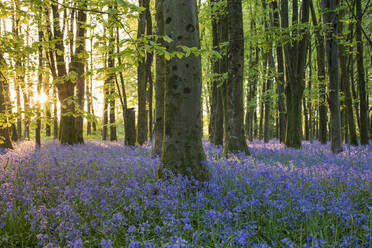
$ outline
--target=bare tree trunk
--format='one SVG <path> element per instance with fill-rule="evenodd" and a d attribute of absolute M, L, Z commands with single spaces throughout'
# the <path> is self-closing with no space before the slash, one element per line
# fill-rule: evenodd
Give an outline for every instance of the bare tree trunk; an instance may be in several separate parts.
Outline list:
<path fill-rule="evenodd" d="M 163 55 L 156 54 L 156 68 L 155 91 L 155 119 L 153 135 L 152 150 L 152 154 L 156 154 L 160 155 L 161 153 L 163 140 L 164 130 L 164 92 L 165 82 L 164 84 L 165 78 L 165 60 Z M 163 4 L 163 0 L 156 0 L 156 31 L 158 36 L 164 36 L 164 21 Z M 164 46 L 165 45 L 161 37 L 158 41 Z"/>
<path fill-rule="evenodd" d="M 346 121 L 346 128 L 348 128 L 349 134 L 349 143 L 352 145 L 357 146 L 358 144 L 356 129 L 354 118 L 352 97 L 350 90 L 350 80 L 348 67 L 347 62 L 347 57 L 346 50 L 344 44 L 340 42 L 338 47 L 339 51 L 339 60 L 341 72 L 341 87 L 343 91 L 344 95 L 344 104 Z M 339 35 L 342 35 L 343 31 L 343 22 L 339 20 Z"/>
<path fill-rule="evenodd" d="M 228 49 L 229 53 L 228 62 L 227 102 L 227 127 L 226 144 L 224 150 L 224 154 L 230 152 L 235 153 L 240 152 L 244 152 L 249 155 L 250 152 L 246 143 L 244 132 L 244 118 L 243 95 L 243 79 L 244 57 L 244 42 L 243 27 L 242 4 L 241 0 L 227 0 L 228 16 L 228 22 L 229 44 Z"/>
<path fill-rule="evenodd" d="M 75 83 L 70 80 L 64 80 L 67 74 L 66 65 L 64 55 L 65 47 L 63 41 L 64 40 L 62 30 L 60 26 L 60 19 L 58 7 L 56 4 L 52 4 L 53 18 L 53 30 L 55 41 L 56 39 L 55 47 L 58 52 L 55 53 L 57 67 L 58 77 L 59 82 L 56 84 L 58 91 L 59 98 L 61 105 L 61 116 L 59 130 L 59 139 L 62 144 L 73 144 L 77 143 L 77 138 L 75 128 L 75 119 L 73 115 L 75 110 L 74 105 L 71 101 L 71 99 L 74 95 Z"/>
<path fill-rule="evenodd" d="M 4 68 L 6 68 L 6 62 L 4 58 L 2 53 L 0 53 L 0 69 L 1 67 L 0 74 L 0 113 L 2 117 L 2 118 L 1 122 L 5 124 L 0 126 L 0 137 L 1 141 L 0 144 L 0 148 L 2 148 L 13 149 L 13 145 L 10 136 L 9 130 L 10 130 L 7 125 L 9 120 L 6 116 L 6 112 L 8 111 L 7 106 L 8 105 L 6 99 L 10 97 L 8 96 L 9 92 L 7 89 L 8 85 L 8 82 L 2 70 Z"/>
<path fill-rule="evenodd" d="M 43 76 L 42 72 L 43 70 L 43 49 L 41 44 L 42 44 L 43 31 L 42 30 L 40 26 L 39 28 L 38 35 L 38 39 L 40 43 L 38 50 L 39 54 L 38 59 L 38 67 L 39 65 L 38 72 L 38 73 L 37 94 L 40 95 L 42 86 Z M 37 112 L 36 121 L 37 123 L 35 133 L 35 140 L 36 148 L 40 148 L 41 146 L 41 105 L 40 101 L 37 101 Z"/>
<path fill-rule="evenodd" d="M 361 145 L 368 145 L 369 141 L 368 140 L 368 113 L 367 96 L 365 82 L 364 61 L 363 52 L 362 29 L 362 18 L 363 16 L 361 4 L 361 0 L 355 0 L 356 8 L 356 15 L 357 19 L 356 28 L 357 55 L 357 70 L 359 95 L 360 115 L 360 139 Z"/>
<path fill-rule="evenodd" d="M 145 55 L 140 57 L 138 63 L 137 73 L 138 87 L 138 109 L 137 132 L 137 142 L 141 145 L 147 140 L 147 136 L 148 126 L 146 119 L 146 102 L 147 104 L 146 97 L 146 92 L 148 75 L 147 64 L 147 57 L 148 53 L 144 51 Z M 149 6 L 149 0 L 139 0 L 139 6 L 146 9 L 139 14 L 138 24 L 137 39 L 143 39 L 146 35 L 146 17 Z M 141 49 L 144 49 L 144 45 L 143 45 Z"/>
<path fill-rule="evenodd" d="M 193 177 L 197 180 L 207 180 L 209 177 L 209 173 L 206 167 L 201 163 L 205 158 L 202 142 L 201 99 L 201 59 L 193 54 L 186 57 L 181 58 L 174 57 L 167 61 L 165 79 L 166 79 L 165 94 L 165 129 L 163 145 L 162 160 L 165 168 L 189 177 Z M 180 45 L 200 48 L 199 37 L 199 26 L 198 22 L 196 1 L 170 0 L 165 0 L 163 4 L 163 10 L 173 10 L 168 12 L 164 12 L 165 28 L 165 34 L 172 38 L 173 42 L 169 43 L 168 51 L 172 53 L 177 50 Z M 161 166 L 158 172 L 160 178 L 165 174 Z"/>
<path fill-rule="evenodd" d="M 324 14 L 323 17 L 323 21 L 326 26 L 326 51 L 328 66 L 329 88 L 329 97 L 328 102 L 330 107 L 331 117 L 331 149 L 333 153 L 339 153 L 343 151 L 342 145 L 341 122 L 340 102 L 339 97 L 339 92 L 340 88 L 339 81 L 338 56 L 338 40 L 336 36 L 338 33 L 338 16 L 337 9 L 339 5 L 339 0 L 323 0 L 322 2 Z"/>
<path fill-rule="evenodd" d="M 310 7 L 313 25 L 315 27 L 316 47 L 317 52 L 318 78 L 320 82 L 320 95 L 319 118 L 319 138 L 321 143 L 324 144 L 327 142 L 327 115 L 326 98 L 327 96 L 325 80 L 325 57 L 324 38 L 321 33 L 321 28 L 318 24 L 312 0 L 310 2 Z"/>
<path fill-rule="evenodd" d="M 223 145 L 223 114 L 222 91 L 221 87 L 217 87 L 221 84 L 220 60 L 214 57 L 213 66 L 213 72 L 215 76 L 211 83 L 211 94 L 210 129 L 210 140 L 213 144 L 218 145 Z M 212 23 L 212 31 L 213 47 L 216 51 L 221 52 L 220 45 L 220 41 L 221 19 L 220 14 L 216 11 L 213 16 Z M 215 4 L 219 3 L 219 0 L 212 0 L 211 3 Z"/>
<path fill-rule="evenodd" d="M 286 113 L 284 90 L 284 66 L 283 49 L 282 44 L 277 44 L 276 47 L 277 63 L 277 67 L 278 77 L 276 78 L 277 84 L 278 101 L 279 123 L 279 139 L 281 143 L 285 143 L 286 129 L 286 116 L 285 111 Z M 273 22 L 274 27 L 279 28 L 280 28 L 279 19 L 279 12 L 277 0 L 271 2 L 271 5 L 273 10 L 274 24 Z"/>
<path fill-rule="evenodd" d="M 72 62 L 70 67 L 70 71 L 75 71 L 77 74 L 76 82 L 77 110 L 78 115 L 75 119 L 76 138 L 78 143 L 84 143 L 83 134 L 83 124 L 84 120 L 83 115 L 84 107 L 85 85 L 85 79 L 86 81 L 85 72 L 86 58 L 85 60 L 86 46 L 85 42 L 86 36 L 86 30 L 87 16 L 86 11 L 80 10 L 78 12 L 77 22 L 76 47 L 74 54 L 72 56 Z M 79 8 L 83 9 L 87 9 L 87 3 L 85 0 L 79 2 Z"/>
<path fill-rule="evenodd" d="M 286 43 L 284 47 L 287 82 L 285 91 L 286 95 L 287 117 L 287 121 L 286 138 L 285 143 L 287 147 L 300 148 L 301 146 L 302 132 L 302 124 L 301 115 L 302 111 L 301 104 L 303 96 L 303 92 L 305 87 L 304 83 L 305 71 L 305 66 L 309 36 L 306 25 L 309 19 L 309 0 L 304 0 L 302 3 L 301 16 L 301 25 L 295 28 L 291 36 L 301 36 L 291 43 Z M 288 29 L 288 0 L 283 0 L 281 3 L 281 11 L 282 25 L 283 29 Z M 294 0 L 292 6 L 293 9 L 292 14 L 292 25 L 296 26 L 299 21 L 298 1 Z M 286 35 L 290 35 L 288 32 Z"/>

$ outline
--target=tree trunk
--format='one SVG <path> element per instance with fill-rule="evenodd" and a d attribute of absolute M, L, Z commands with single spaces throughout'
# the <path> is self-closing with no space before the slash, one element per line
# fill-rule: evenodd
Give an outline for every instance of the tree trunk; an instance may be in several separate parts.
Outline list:
<path fill-rule="evenodd" d="M 336 35 L 338 34 L 338 16 L 337 9 L 339 5 L 339 0 L 323 0 L 322 2 L 324 14 L 323 17 L 323 21 L 326 26 L 326 54 L 328 67 L 329 87 L 329 97 L 328 101 L 330 109 L 331 117 L 331 149 L 333 153 L 339 153 L 343 151 L 342 144 L 341 121 L 341 116 L 339 94 L 339 88 L 340 90 L 339 81 L 338 56 L 338 40 Z"/>
<path fill-rule="evenodd" d="M 40 95 L 42 86 L 43 76 L 42 72 L 43 70 L 43 49 L 41 44 L 42 44 L 43 31 L 42 30 L 40 26 L 39 28 L 38 35 L 38 39 L 40 43 L 38 50 L 39 54 L 38 55 L 38 67 L 39 65 L 38 72 L 38 73 L 37 94 Z M 41 104 L 39 100 L 37 100 L 37 113 L 36 120 L 35 139 L 36 148 L 40 148 L 41 146 Z"/>
<path fill-rule="evenodd" d="M 147 67 L 147 57 L 148 53 L 145 51 L 141 51 L 144 55 L 139 57 L 137 72 L 138 88 L 138 109 L 137 132 L 137 140 L 138 144 L 142 145 L 147 139 L 147 135 L 148 125 L 146 119 L 146 113 L 147 115 L 146 106 L 146 97 L 147 81 L 148 77 L 147 72 L 148 72 Z M 146 18 L 147 12 L 149 8 L 149 0 L 139 0 L 139 6 L 146 9 L 139 14 L 138 24 L 137 39 L 144 39 L 146 36 Z M 142 43 L 140 49 L 144 50 L 145 43 Z"/>
<path fill-rule="evenodd" d="M 7 108 L 7 104 L 8 106 L 6 99 L 10 97 L 8 96 L 9 92 L 7 89 L 8 82 L 3 72 L 2 73 L 2 69 L 6 67 L 6 62 L 4 58 L 2 53 L 0 53 L 0 69 L 1 67 L 0 74 L 0 114 L 2 117 L 0 121 L 3 123 L 0 126 L 0 148 L 2 148 L 13 149 L 13 145 L 10 136 L 8 125 L 9 120 L 6 116 Z"/>
<path fill-rule="evenodd" d="M 228 66 L 227 99 L 227 127 L 226 144 L 224 150 L 224 154 L 230 152 L 234 153 L 241 152 L 245 152 L 248 156 L 250 153 L 245 139 L 244 130 L 244 118 L 243 95 L 243 79 L 244 57 L 244 42 L 243 27 L 242 4 L 241 0 L 227 0 L 228 16 L 228 32 L 229 36 L 228 57 Z"/>
<path fill-rule="evenodd" d="M 115 123 L 116 119 L 115 112 L 115 74 L 111 72 L 108 72 L 107 79 L 108 95 L 109 99 L 108 104 L 109 102 L 109 107 L 110 137 L 110 141 L 116 141 L 117 139 L 116 125 Z M 107 62 L 107 69 L 112 70 L 114 69 L 115 65 L 115 64 L 113 56 L 115 47 L 115 43 L 114 32 L 113 27 L 109 27 L 109 45 L 108 43 L 109 48 Z M 109 22 L 112 26 L 113 25 L 112 20 L 113 16 L 109 16 Z M 110 6 L 110 9 L 112 9 L 112 6 Z"/>
<path fill-rule="evenodd" d="M 277 83 L 278 102 L 279 122 L 279 139 L 281 143 L 285 143 L 286 129 L 286 115 L 284 91 L 284 66 L 283 49 L 282 44 L 277 44 L 276 46 L 277 64 L 277 69 L 278 75 L 276 79 Z M 277 0 L 271 2 L 271 4 L 274 14 L 273 13 L 274 19 L 274 27 L 279 28 L 280 28 L 279 19 L 279 12 Z"/>
<path fill-rule="evenodd" d="M 341 88 L 343 89 L 344 97 L 344 103 L 346 123 L 346 127 L 348 128 L 349 134 L 349 144 L 356 146 L 358 145 L 355 122 L 354 118 L 352 98 L 350 90 L 350 81 L 349 72 L 347 64 L 347 57 L 346 50 L 344 45 L 341 41 L 338 48 L 339 50 L 339 61 L 341 72 Z M 343 22 L 339 20 L 339 35 L 343 36 L 342 35 L 343 31 Z"/>
<path fill-rule="evenodd" d="M 90 117 L 91 115 L 91 104 L 90 99 L 91 95 L 90 86 L 91 73 L 93 72 L 89 72 L 89 69 L 87 64 L 86 66 L 86 71 L 90 73 L 89 74 L 90 76 L 86 78 L 86 90 L 87 108 L 87 112 Z M 90 118 L 88 118 L 87 121 L 87 136 L 91 135 L 92 133 L 92 123 Z"/>
<path fill-rule="evenodd" d="M 287 78 L 285 93 L 286 93 L 287 119 L 286 138 L 285 143 L 287 147 L 300 148 L 301 146 L 302 132 L 302 125 L 301 104 L 303 96 L 303 92 L 305 87 L 304 83 L 305 71 L 305 66 L 309 36 L 306 25 L 309 19 L 309 0 L 304 0 L 302 3 L 301 18 L 301 25 L 298 25 L 293 31 L 292 36 L 301 36 L 291 43 L 287 43 L 284 45 L 285 63 Z M 288 29 L 288 0 L 283 0 L 281 3 L 281 8 L 282 26 L 284 29 Z M 292 25 L 294 26 L 298 24 L 299 15 L 298 10 L 298 4 L 297 0 L 294 0 L 292 5 L 293 9 L 292 14 Z"/>
<path fill-rule="evenodd" d="M 53 128 L 54 126 L 53 133 L 53 137 L 54 139 L 58 139 L 59 130 L 58 121 L 57 101 L 57 95 L 56 88 L 54 85 L 53 90 L 53 107 L 54 105 L 53 112 Z"/>
<path fill-rule="evenodd" d="M 357 21 L 356 26 L 357 57 L 357 71 L 359 95 L 360 115 L 360 139 L 361 145 L 369 145 L 368 136 L 368 111 L 367 98 L 365 82 L 364 61 L 363 52 L 362 29 L 362 18 L 363 16 L 361 4 L 361 0 L 355 0 L 356 8 L 356 17 Z"/>
<path fill-rule="evenodd" d="M 165 70 L 165 60 L 163 55 L 156 54 L 156 68 L 155 91 L 155 120 L 153 133 L 152 148 L 152 154 L 160 155 L 162 150 L 163 137 L 164 133 L 164 104 Z M 164 36 L 164 21 L 163 4 L 163 0 L 156 0 L 156 31 L 158 36 Z M 158 39 L 158 43 L 160 42 L 162 46 L 166 46 L 165 45 L 162 38 Z"/>
<path fill-rule="evenodd" d="M 125 145 L 132 146 L 134 146 L 136 141 L 136 137 L 135 120 L 135 112 L 134 108 L 128 108 L 125 114 Z"/>
<path fill-rule="evenodd" d="M 76 44 L 76 48 L 74 53 L 72 57 L 72 62 L 70 67 L 70 71 L 74 71 L 77 73 L 76 82 L 76 86 L 77 106 L 78 110 L 76 111 L 78 115 L 75 120 L 76 138 L 78 143 L 84 143 L 83 134 L 83 124 L 84 120 L 83 115 L 84 107 L 85 85 L 86 75 L 85 77 L 85 72 L 86 58 L 85 60 L 86 46 L 85 42 L 86 36 L 86 30 L 87 16 L 86 11 L 80 10 L 78 12 L 77 25 Z M 85 0 L 80 3 L 79 7 L 86 10 L 87 4 Z"/>
<path fill-rule="evenodd" d="M 63 42 L 64 38 L 60 24 L 60 19 L 58 7 L 56 4 L 52 4 L 54 37 L 56 41 L 55 46 L 57 52 L 55 53 L 57 68 L 58 76 L 56 84 L 58 91 L 59 98 L 61 105 L 61 116 L 59 128 L 59 139 L 62 144 L 73 144 L 77 143 L 77 138 L 75 128 L 75 119 L 73 115 L 74 111 L 75 111 L 73 102 L 71 101 L 74 96 L 75 83 L 70 80 L 66 80 L 64 79 L 67 75 L 65 60 L 64 55 L 65 47 Z"/>
<path fill-rule="evenodd" d="M 318 75 L 318 79 L 320 83 L 320 95 L 319 118 L 319 139 L 322 144 L 327 144 L 327 115 L 326 98 L 327 96 L 325 80 L 325 57 L 324 38 L 321 33 L 321 28 L 318 24 L 312 0 L 310 2 L 310 6 L 313 25 L 315 28 L 316 45 L 317 55 Z"/>
<path fill-rule="evenodd" d="M 153 97 L 153 83 L 152 66 L 154 55 L 152 52 L 147 52 L 146 57 L 146 77 L 147 75 L 146 81 L 147 79 L 146 85 L 148 85 L 147 97 L 148 107 L 148 112 L 146 124 L 148 128 L 148 131 L 150 140 L 152 140 L 153 117 L 152 114 L 153 109 L 152 105 Z M 152 21 L 150 9 L 150 3 L 149 0 L 146 4 L 146 35 L 150 36 L 154 33 L 152 33 Z M 146 139 L 147 141 L 147 136 Z"/>
<path fill-rule="evenodd" d="M 221 83 L 220 60 L 214 57 L 213 64 L 213 70 L 214 76 L 211 82 L 211 104 L 210 125 L 209 138 L 212 143 L 216 145 L 223 145 L 223 113 L 222 92 L 221 87 L 218 87 Z M 213 13 L 212 26 L 212 31 L 213 49 L 221 53 L 220 44 L 220 18 L 219 14 L 217 11 Z M 212 0 L 211 2 L 215 4 L 219 2 L 219 0 Z"/>
<path fill-rule="evenodd" d="M 165 92 L 165 129 L 162 156 L 162 161 L 165 168 L 177 173 L 200 180 L 206 180 L 210 177 L 206 166 L 201 163 L 205 158 L 202 142 L 201 99 L 201 58 L 191 54 L 187 57 L 179 58 L 173 57 L 166 63 L 166 72 L 165 77 L 166 81 Z M 172 42 L 168 44 L 168 51 L 171 53 L 177 50 L 179 45 L 190 47 L 200 47 L 199 38 L 199 25 L 197 15 L 197 8 L 195 0 L 190 1 L 176 0 L 165 0 L 163 6 L 165 25 L 165 34 L 172 38 Z M 158 173 L 160 177 L 164 176 L 164 172 L 162 167 L 160 167 Z"/>

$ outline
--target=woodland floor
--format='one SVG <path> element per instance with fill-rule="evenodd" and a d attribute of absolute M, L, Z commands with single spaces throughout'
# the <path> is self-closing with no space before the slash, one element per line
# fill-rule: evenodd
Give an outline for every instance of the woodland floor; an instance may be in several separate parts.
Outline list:
<path fill-rule="evenodd" d="M 88 141 L 85 145 L 63 146 L 51 141 L 43 142 L 41 150 L 35 150 L 33 141 L 18 143 L 14 151 L 4 151 L 0 157 L 0 247 L 208 247 L 372 247 L 372 145 L 361 147 L 344 146 L 344 152 L 333 156 L 328 145 L 304 142 L 301 150 L 288 149 L 276 141 L 265 144 L 259 141 L 248 144 L 253 156 L 239 156 L 222 157 L 222 148 L 203 142 L 208 159 L 206 163 L 212 175 L 208 183 L 192 182 L 180 176 L 158 181 L 155 176 L 157 167 L 161 164 L 159 158 L 149 156 L 150 144 L 133 148 L 123 146 L 120 142 L 113 143 L 98 141 Z"/>

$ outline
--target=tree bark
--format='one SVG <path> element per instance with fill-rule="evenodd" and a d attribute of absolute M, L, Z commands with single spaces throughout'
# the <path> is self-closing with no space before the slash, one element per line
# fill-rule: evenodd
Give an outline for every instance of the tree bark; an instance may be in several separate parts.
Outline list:
<path fill-rule="evenodd" d="M 138 109 L 137 132 L 137 140 L 138 144 L 142 145 L 147 139 L 148 125 L 146 115 L 147 114 L 146 107 L 146 94 L 148 74 L 147 65 L 147 59 L 148 53 L 144 49 L 144 41 L 142 40 L 143 44 L 141 48 L 139 48 L 143 50 L 141 52 L 143 55 L 140 54 L 139 58 L 137 71 L 138 89 Z M 149 0 L 139 0 L 139 6 L 146 9 L 139 14 L 138 24 L 137 39 L 145 39 L 146 37 L 146 24 L 147 26 L 146 18 L 147 12 L 149 8 Z"/>
<path fill-rule="evenodd" d="M 327 144 L 327 109 L 326 105 L 327 91 L 325 82 L 325 57 L 324 38 L 321 32 L 321 28 L 318 24 L 312 0 L 310 2 L 310 7 L 313 25 L 315 27 L 316 47 L 317 53 L 318 79 L 320 83 L 320 95 L 319 118 L 319 139 L 322 144 Z"/>
<path fill-rule="evenodd" d="M 339 5 L 339 0 L 323 0 L 322 2 L 324 14 L 323 17 L 323 21 L 326 26 L 326 54 L 328 67 L 329 89 L 329 96 L 328 101 L 330 109 L 331 117 L 331 149 L 333 153 L 339 153 L 343 151 L 342 144 L 341 121 L 341 116 L 339 94 L 340 87 L 339 84 L 338 54 L 338 40 L 336 36 L 338 33 L 338 16 L 337 9 Z"/>
<path fill-rule="evenodd" d="M 277 83 L 278 102 L 279 122 L 279 139 L 281 143 L 285 143 L 286 129 L 286 111 L 284 91 L 284 67 L 283 48 L 282 44 L 277 44 L 276 46 L 277 64 L 277 69 L 278 75 L 276 79 Z M 273 24 L 275 28 L 280 28 L 279 19 L 279 12 L 277 0 L 271 2 L 271 6 L 273 10 L 273 14 L 274 20 Z"/>
<path fill-rule="evenodd" d="M 358 146 L 358 142 L 357 138 L 356 129 L 353 110 L 353 105 L 352 98 L 350 90 L 350 81 L 347 58 L 346 49 L 343 43 L 341 41 L 338 48 L 339 50 L 339 61 L 341 72 L 341 86 L 343 90 L 344 96 L 344 105 L 346 116 L 346 126 L 349 132 L 349 143 L 354 146 Z M 343 31 L 343 22 L 339 20 L 339 35 L 343 36 L 342 35 Z"/>
<path fill-rule="evenodd" d="M 38 67 L 39 65 L 38 72 L 38 73 L 37 94 L 40 95 L 42 86 L 43 76 L 42 72 L 43 70 L 43 49 L 41 44 L 42 44 L 43 31 L 42 30 L 40 26 L 39 28 L 38 35 L 38 39 L 40 43 L 38 50 L 39 54 L 38 55 Z M 36 148 L 40 148 L 41 146 L 41 105 L 40 101 L 37 101 L 37 113 L 36 120 L 35 139 Z"/>
<path fill-rule="evenodd" d="M 155 120 L 153 133 L 152 148 L 152 154 L 160 155 L 162 150 L 163 139 L 164 131 L 164 101 L 165 73 L 165 69 L 166 63 L 163 55 L 156 54 L 156 63 L 155 94 Z M 158 41 L 162 46 L 165 46 L 162 37 L 164 34 L 164 25 L 163 0 L 156 0 L 156 31 L 158 36 L 161 37 Z"/>
<path fill-rule="evenodd" d="M 64 37 L 60 25 L 59 21 L 60 19 L 58 7 L 56 4 L 52 4 L 54 40 L 56 40 L 55 46 L 56 50 L 55 55 L 56 60 L 58 77 L 56 81 L 56 85 L 58 90 L 59 100 L 61 104 L 61 115 L 59 129 L 59 139 L 62 144 L 73 144 L 77 143 L 77 138 L 75 128 L 75 119 L 73 115 L 74 111 L 75 111 L 74 106 L 72 99 L 74 95 L 75 85 L 71 80 L 66 80 L 64 79 L 67 75 L 66 65 L 64 55 L 65 48 L 63 43 Z"/>
<path fill-rule="evenodd" d="M 72 57 L 72 62 L 70 65 L 70 72 L 75 71 L 77 75 L 76 77 L 76 81 L 77 111 L 77 116 L 75 119 L 76 141 L 79 143 L 84 143 L 83 134 L 83 124 L 84 120 L 83 116 L 84 106 L 85 86 L 85 82 L 86 78 L 85 73 L 86 57 L 85 59 L 86 47 L 85 41 L 86 37 L 86 30 L 87 16 L 86 11 L 80 10 L 78 12 L 77 23 L 76 46 L 75 52 Z M 79 8 L 86 9 L 87 3 L 85 0 L 80 2 Z"/>
<path fill-rule="evenodd" d="M 210 125 L 209 138 L 211 142 L 216 145 L 223 145 L 223 110 L 222 95 L 221 83 L 220 61 L 218 58 L 214 58 L 212 64 L 213 62 L 213 70 L 214 76 L 211 82 L 211 98 Z M 213 49 L 220 53 L 221 52 L 220 45 L 220 32 L 221 19 L 218 10 L 213 14 L 212 25 L 212 35 Z M 212 0 L 211 3 L 215 4 L 219 3 L 219 0 Z"/>
<path fill-rule="evenodd" d="M 172 57 L 166 64 L 166 72 L 165 77 L 166 81 L 165 92 L 165 129 L 163 145 L 162 158 L 161 158 L 165 168 L 189 177 L 193 177 L 197 180 L 206 180 L 210 177 L 206 166 L 201 163 L 205 158 L 202 142 L 201 99 L 201 58 L 191 54 L 187 57 L 180 58 Z M 165 26 L 165 34 L 172 38 L 172 42 L 168 44 L 168 51 L 172 53 L 177 50 L 179 46 L 195 47 L 200 48 L 199 37 L 199 25 L 197 15 L 197 8 L 195 0 L 190 1 L 176 0 L 165 0 L 163 6 Z M 160 177 L 164 177 L 164 170 L 161 166 L 157 172 Z"/>
<path fill-rule="evenodd" d="M 132 108 L 128 108 L 125 114 L 125 145 L 130 146 L 134 146 L 136 141 L 136 137 L 135 120 L 135 110 Z"/>
<path fill-rule="evenodd" d="M 355 0 L 356 8 L 356 17 L 357 21 L 356 26 L 357 57 L 357 76 L 359 93 L 360 117 L 360 139 L 361 145 L 369 145 L 368 136 L 368 111 L 367 96 L 365 82 L 365 77 L 363 55 L 362 27 L 362 18 L 363 16 L 361 4 L 361 0 Z"/>
<path fill-rule="evenodd" d="M 242 4 L 241 0 L 227 0 L 228 16 L 228 31 L 229 35 L 228 58 L 228 71 L 227 94 L 227 127 L 226 144 L 224 150 L 224 154 L 231 153 L 243 152 L 249 155 L 250 153 L 245 139 L 244 128 L 243 88 L 243 79 L 244 57 L 244 42 L 243 27 Z"/>
<path fill-rule="evenodd" d="M 293 42 L 284 44 L 285 63 L 287 78 L 285 92 L 286 96 L 287 116 L 286 138 L 285 143 L 287 147 L 300 148 L 301 146 L 302 132 L 302 117 L 301 115 L 302 111 L 301 104 L 303 96 L 303 92 L 305 87 L 304 83 L 305 71 L 305 66 L 309 36 L 306 26 L 309 19 L 309 0 L 304 0 L 302 3 L 301 18 L 301 25 L 295 28 L 292 35 L 297 37 Z M 283 0 L 281 3 L 281 11 L 282 25 L 283 29 L 288 29 L 288 0 Z M 299 21 L 298 4 L 297 0 L 294 0 L 292 5 L 293 9 L 292 14 L 292 25 L 297 25 Z M 301 38 L 297 38 L 299 34 Z M 286 35 L 290 35 L 288 32 Z"/>
<path fill-rule="evenodd" d="M 2 70 L 2 69 L 6 67 L 6 62 L 4 58 L 2 53 L 0 53 L 0 69 L 1 67 L 0 74 L 0 114 L 2 118 L 1 117 L 0 134 L 0 148 L 13 149 L 13 145 L 10 136 L 9 128 L 8 127 L 9 121 L 7 117 L 6 116 L 7 111 L 8 113 L 7 105 L 8 105 L 6 100 L 7 100 L 9 92 L 7 89 L 8 85 L 8 82 Z"/>

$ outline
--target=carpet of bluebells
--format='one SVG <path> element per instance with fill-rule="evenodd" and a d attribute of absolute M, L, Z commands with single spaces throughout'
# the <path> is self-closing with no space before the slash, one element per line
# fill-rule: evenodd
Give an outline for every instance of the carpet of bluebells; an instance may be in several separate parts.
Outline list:
<path fill-rule="evenodd" d="M 84 145 L 64 146 L 50 141 L 43 144 L 41 150 L 35 150 L 33 142 L 19 143 L 14 151 L 2 151 L 0 158 L 0 247 L 133 247 L 301 247 L 372 247 L 372 146 L 356 147 L 344 146 L 344 152 L 333 156 L 328 145 L 322 145 L 317 142 L 312 144 L 304 142 L 301 150 L 288 149 L 276 141 L 265 144 L 258 141 L 248 144 L 253 156 L 222 156 L 222 148 L 203 142 L 208 159 L 206 163 L 211 173 L 210 182 L 203 183 L 170 174 L 167 180 L 156 180 L 156 169 L 161 165 L 160 158 L 150 156 L 150 144 L 140 147 L 126 147 L 119 143 L 91 141 Z"/>

